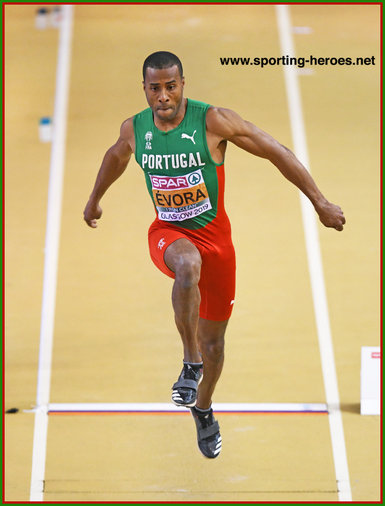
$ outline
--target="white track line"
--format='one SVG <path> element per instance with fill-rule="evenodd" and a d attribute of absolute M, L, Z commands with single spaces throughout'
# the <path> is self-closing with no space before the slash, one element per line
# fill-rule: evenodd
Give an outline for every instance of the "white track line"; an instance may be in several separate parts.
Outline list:
<path fill-rule="evenodd" d="M 69 5 L 62 5 L 63 16 L 60 28 L 56 81 L 56 87 L 53 126 L 53 138 L 51 154 L 47 215 L 43 288 L 40 339 L 37 391 L 37 408 L 35 416 L 30 497 L 30 501 L 43 501 L 47 435 L 48 423 L 47 409 L 49 400 L 51 371 L 56 292 L 58 256 L 61 216 L 62 191 L 64 167 L 68 96 L 72 27 L 73 7 Z"/>
<path fill-rule="evenodd" d="M 187 413 L 189 411 L 170 403 L 52 403 L 48 405 L 48 413 L 131 413 L 139 412 L 156 413 Z M 306 403 L 213 403 L 213 410 L 217 413 L 316 413 L 328 413 L 326 404 Z"/>
<path fill-rule="evenodd" d="M 322 264 L 317 225 L 313 208 L 310 201 L 300 192 L 306 244 L 318 337 L 325 390 L 329 413 L 329 422 L 339 498 L 340 501 L 351 501 L 352 499 L 346 451 L 339 397 L 335 363 Z M 284 71 L 294 149 L 295 153 L 304 165 L 309 168 L 308 154 L 297 73 L 296 68 L 292 66 L 286 65 Z M 276 11 L 282 55 L 295 56 L 291 25 L 288 5 L 276 5 Z"/>

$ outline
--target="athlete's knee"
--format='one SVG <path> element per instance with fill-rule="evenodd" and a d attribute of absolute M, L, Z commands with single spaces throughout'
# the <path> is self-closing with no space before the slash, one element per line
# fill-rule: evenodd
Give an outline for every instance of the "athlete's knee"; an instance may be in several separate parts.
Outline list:
<path fill-rule="evenodd" d="M 164 260 L 166 264 L 175 274 L 175 281 L 184 288 L 190 288 L 199 283 L 202 260 L 199 250 L 188 240 L 184 238 L 181 238 L 170 245 L 166 250 L 164 256 Z"/>
<path fill-rule="evenodd" d="M 184 288 L 188 289 L 198 284 L 199 282 L 202 262 L 199 254 L 195 255 L 181 255 L 175 263 L 175 280 Z"/>
<path fill-rule="evenodd" d="M 200 342 L 200 348 L 202 353 L 204 357 L 209 359 L 209 360 L 214 362 L 218 362 L 222 360 L 224 356 L 224 338 L 221 338 L 205 340 Z"/>

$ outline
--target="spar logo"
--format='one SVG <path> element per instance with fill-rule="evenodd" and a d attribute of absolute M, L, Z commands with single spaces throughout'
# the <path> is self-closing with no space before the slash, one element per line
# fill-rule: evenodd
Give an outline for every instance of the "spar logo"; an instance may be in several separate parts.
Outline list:
<path fill-rule="evenodd" d="M 150 175 L 153 190 L 169 190 L 169 191 L 195 187 L 203 183 L 204 184 L 203 177 L 200 170 L 199 170 L 184 176 L 169 177 L 167 176 L 162 176 Z"/>
<path fill-rule="evenodd" d="M 176 177 L 160 177 L 150 175 L 151 180 L 153 189 L 159 190 L 160 189 L 169 190 L 185 188 L 189 188 L 189 184 L 188 180 L 186 176 Z"/>

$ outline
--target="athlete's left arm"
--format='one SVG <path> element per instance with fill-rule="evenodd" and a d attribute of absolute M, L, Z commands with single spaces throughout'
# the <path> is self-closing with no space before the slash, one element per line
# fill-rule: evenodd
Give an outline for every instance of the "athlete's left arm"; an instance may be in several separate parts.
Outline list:
<path fill-rule="evenodd" d="M 340 207 L 330 202 L 323 196 L 310 174 L 291 151 L 268 134 L 249 122 L 244 120 L 236 113 L 228 109 L 211 107 L 207 114 L 207 133 L 217 136 L 219 141 L 228 140 L 243 149 L 257 156 L 267 159 L 273 163 L 287 179 L 299 188 L 310 200 L 319 216 L 321 222 L 327 227 L 342 231 L 345 223 L 345 218 Z"/>

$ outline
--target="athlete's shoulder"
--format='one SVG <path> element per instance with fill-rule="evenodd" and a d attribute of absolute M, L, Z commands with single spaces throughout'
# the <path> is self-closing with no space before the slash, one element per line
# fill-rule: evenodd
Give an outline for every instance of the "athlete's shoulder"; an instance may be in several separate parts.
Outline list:
<path fill-rule="evenodd" d="M 131 117 L 123 121 L 120 128 L 120 136 L 123 138 L 127 138 L 131 136 L 134 130 L 134 116 Z"/>
<path fill-rule="evenodd" d="M 210 106 L 207 112 L 207 114 L 208 118 L 214 121 L 223 120 L 231 121 L 234 118 L 239 116 L 236 112 L 230 109 L 222 107 L 214 106 Z"/>
<path fill-rule="evenodd" d="M 206 119 L 206 123 L 207 131 L 214 134 L 218 135 L 224 139 L 230 139 L 233 134 L 238 130 L 243 121 L 239 114 L 232 110 L 227 108 L 221 107 L 211 106 L 207 112 Z"/>

